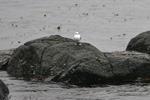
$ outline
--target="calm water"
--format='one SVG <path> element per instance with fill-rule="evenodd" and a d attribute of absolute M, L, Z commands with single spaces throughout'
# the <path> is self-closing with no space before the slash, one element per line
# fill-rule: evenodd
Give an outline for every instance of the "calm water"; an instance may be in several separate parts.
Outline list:
<path fill-rule="evenodd" d="M 99 50 L 104 51 L 121 51 L 125 49 L 130 39 L 142 32 L 150 29 L 150 9 L 148 9 L 150 4 L 150 0 L 0 0 L 0 50 L 15 48 L 21 45 L 27 41 L 45 36 L 56 34 L 67 37 L 72 38 L 74 34 L 74 32 L 79 31 L 82 37 L 82 42 L 87 42 L 92 44 L 96 46 Z M 131 85 L 130 84 L 117 86 L 111 86 L 91 88 L 81 88 L 75 87 L 69 88 L 61 84 L 44 84 L 40 83 L 26 82 L 22 80 L 17 80 L 14 78 L 8 76 L 6 72 L 0 72 L 0 77 L 8 86 L 10 90 L 10 100 L 135 100 L 149 100 L 150 96 L 150 84 L 145 85 L 141 84 Z M 61 28 L 59 31 L 57 28 L 59 25 Z"/>
<path fill-rule="evenodd" d="M 82 36 L 82 42 L 88 42 L 94 45 L 102 51 L 116 51 L 125 50 L 126 46 L 131 38 L 142 32 L 150 29 L 150 13 L 149 15 L 150 9 L 149 9 L 150 1 L 148 0 L 91 0 L 0 0 L 0 49 L 7 49 L 17 47 L 27 41 L 30 40 L 45 36 L 48 36 L 53 34 L 57 34 L 71 38 L 77 30 Z M 59 31 L 57 28 L 59 25 L 61 28 Z"/>

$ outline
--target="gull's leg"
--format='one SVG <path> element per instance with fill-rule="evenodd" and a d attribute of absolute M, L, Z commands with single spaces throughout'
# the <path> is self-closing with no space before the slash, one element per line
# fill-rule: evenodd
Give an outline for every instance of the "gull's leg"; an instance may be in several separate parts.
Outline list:
<path fill-rule="evenodd" d="M 81 41 L 79 44 L 80 45 L 82 45 Z"/>
<path fill-rule="evenodd" d="M 76 45 L 77 45 L 76 41 L 75 44 Z"/>

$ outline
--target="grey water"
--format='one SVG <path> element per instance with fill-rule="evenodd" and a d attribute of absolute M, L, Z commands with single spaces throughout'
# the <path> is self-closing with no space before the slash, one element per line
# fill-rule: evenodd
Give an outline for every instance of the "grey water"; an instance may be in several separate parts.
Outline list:
<path fill-rule="evenodd" d="M 86 42 L 90 43 L 95 46 L 101 51 L 113 52 L 116 51 L 124 51 L 130 39 L 142 32 L 149 30 L 150 26 L 149 19 L 150 21 L 150 9 L 148 9 L 150 4 L 150 0 L 0 0 L 0 50 L 4 50 L 18 47 L 19 46 L 30 40 L 42 37 L 56 34 L 70 38 L 72 38 L 75 32 L 77 31 L 81 34 L 82 38 L 81 42 Z M 64 85 L 60 83 L 46 84 L 38 82 L 30 82 L 22 80 L 16 79 L 14 77 L 10 77 L 5 71 L 0 71 L 0 78 L 5 82 L 11 92 L 9 96 L 10 100 L 135 100 L 149 100 L 150 96 L 150 84 L 136 83 L 138 84 L 128 84 L 115 86 L 115 85 L 100 86 L 87 88 L 83 87 L 81 88 L 74 86 L 69 87 Z M 57 27 L 61 27 L 58 31 Z"/>
<path fill-rule="evenodd" d="M 150 84 L 139 83 L 133 84 L 128 84 L 116 86 L 114 85 L 109 85 L 101 87 L 100 86 L 94 87 L 79 87 L 75 86 L 69 87 L 65 85 L 61 84 L 46 84 L 34 82 L 29 82 L 22 80 L 18 80 L 12 77 L 9 77 L 7 73 L 4 71 L 0 71 L 0 79 L 2 79 L 6 84 L 9 87 L 10 91 L 9 100 L 149 100 L 150 96 Z"/>
<path fill-rule="evenodd" d="M 41 0 L 0 0 L 0 50 L 10 49 L 11 48 L 15 48 L 23 44 L 27 41 L 38 38 L 52 35 L 56 34 L 70 38 L 72 38 L 76 31 L 80 33 L 82 37 L 82 42 L 87 42 L 92 44 L 102 51 L 124 51 L 130 39 L 142 32 L 149 30 L 150 24 L 149 22 L 150 18 L 150 9 L 148 9 L 150 4 L 150 0 L 91 0 Z M 60 26 L 60 30 L 56 29 Z"/>

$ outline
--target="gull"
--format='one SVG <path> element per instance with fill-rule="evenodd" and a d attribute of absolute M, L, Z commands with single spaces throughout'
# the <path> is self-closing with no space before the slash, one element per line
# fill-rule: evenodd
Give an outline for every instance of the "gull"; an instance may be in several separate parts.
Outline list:
<path fill-rule="evenodd" d="M 74 44 L 77 45 L 79 43 L 80 46 L 82 44 L 78 42 L 81 40 L 81 34 L 80 36 L 79 32 L 75 32 L 74 39 L 76 43 Z"/>

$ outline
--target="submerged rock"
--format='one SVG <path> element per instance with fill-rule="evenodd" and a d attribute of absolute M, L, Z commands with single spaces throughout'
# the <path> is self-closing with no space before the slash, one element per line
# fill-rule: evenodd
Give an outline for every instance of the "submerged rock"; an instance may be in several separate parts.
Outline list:
<path fill-rule="evenodd" d="M 38 39 L 36 40 L 30 41 L 21 46 L 15 50 L 8 64 L 8 70 L 7 70 L 10 75 L 17 77 L 22 77 L 26 79 L 35 78 L 38 80 L 42 80 L 46 82 L 64 82 L 77 85 L 84 86 L 94 85 L 96 84 L 115 83 L 117 84 L 126 81 L 133 81 L 140 77 L 141 78 L 149 78 L 150 76 L 149 72 L 150 70 L 149 65 L 150 67 L 150 59 L 149 55 L 144 54 L 140 53 L 130 52 L 108 53 L 105 53 L 101 52 L 96 48 L 90 44 L 86 43 L 82 43 L 82 45 L 74 45 L 74 40 L 67 38 L 62 37 L 58 35 L 51 35 L 53 36 Z"/>
<path fill-rule="evenodd" d="M 150 54 L 150 31 L 146 31 L 148 32 L 144 32 L 131 39 L 126 49 L 126 50 L 131 51 L 136 51 Z"/>
<path fill-rule="evenodd" d="M 9 90 L 7 86 L 0 80 L 0 100 L 5 100 L 7 97 L 9 93 Z"/>

